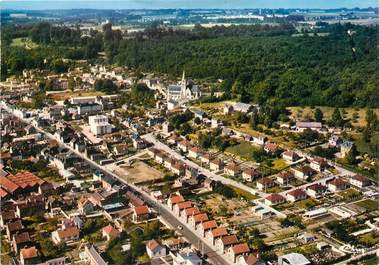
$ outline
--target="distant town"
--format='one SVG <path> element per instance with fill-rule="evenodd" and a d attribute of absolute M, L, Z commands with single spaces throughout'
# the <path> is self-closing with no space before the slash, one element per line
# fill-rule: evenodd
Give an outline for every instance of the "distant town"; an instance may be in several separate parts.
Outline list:
<path fill-rule="evenodd" d="M 354 37 L 378 22 L 378 8 L 363 9 L 319 10 L 272 10 L 268 9 L 236 10 L 151 10 L 110 11 L 90 10 L 62 11 L 26 11 L 2 10 L 2 22 L 11 25 L 4 38 L 8 49 L 20 49 L 19 53 L 8 57 L 0 86 L 1 130 L 0 193 L 1 264 L 36 264 L 51 265 L 78 264 L 102 265 L 145 264 L 200 265 L 210 264 L 263 265 L 352 264 L 377 264 L 379 252 L 379 210 L 378 163 L 379 109 L 368 104 L 370 93 L 323 106 L 315 104 L 287 104 L 284 108 L 267 95 L 276 94 L 262 80 L 253 85 L 254 100 L 247 99 L 245 87 L 254 81 L 244 81 L 243 74 L 229 84 L 227 78 L 196 77 L 194 70 L 165 62 L 176 71 L 148 71 L 139 66 L 131 67 L 108 61 L 120 30 L 120 39 L 135 41 L 155 38 L 155 34 L 173 34 L 168 28 L 200 30 L 195 37 L 181 33 L 189 39 L 206 34 L 208 39 L 218 38 L 217 28 L 227 24 L 262 23 L 278 24 L 281 31 L 287 31 L 286 23 L 295 23 L 296 32 L 286 33 L 286 38 L 326 38 L 336 30 L 350 46 L 346 49 L 351 65 L 372 50 L 359 51 L 361 41 L 354 42 Z M 105 52 L 92 43 L 87 45 L 82 58 L 68 58 L 58 53 L 71 52 L 79 46 L 78 42 L 63 49 L 43 45 L 60 41 L 72 40 L 77 31 L 79 39 L 105 39 Z M 305 83 L 282 82 L 278 86 L 284 96 L 293 87 L 299 87 L 299 101 L 311 95 L 301 92 Z M 342 26 L 321 32 L 331 24 L 356 24 L 354 30 L 347 31 Z M 272 28 L 251 28 L 265 37 L 276 34 Z M 346 73 L 346 83 L 358 86 L 359 80 Z M 155 57 L 147 57 L 141 64 L 153 63 Z M 368 101 L 353 106 L 352 102 L 363 98 Z M 118 59 L 134 63 L 129 55 Z M 45 49 L 43 55 L 26 53 Z M 22 30 L 30 30 L 32 37 L 26 37 Z M 375 93 L 375 83 L 366 89 Z M 222 34 L 227 36 L 230 32 L 222 28 Z M 334 100 L 331 92 L 324 97 Z M 43 23 L 29 28 L 29 23 Z M 135 55 L 145 51 L 135 48 Z M 215 52 L 214 58 L 225 58 Z M 77 12 L 83 20 L 78 23 Z M 275 64 L 270 71 L 276 71 Z"/>

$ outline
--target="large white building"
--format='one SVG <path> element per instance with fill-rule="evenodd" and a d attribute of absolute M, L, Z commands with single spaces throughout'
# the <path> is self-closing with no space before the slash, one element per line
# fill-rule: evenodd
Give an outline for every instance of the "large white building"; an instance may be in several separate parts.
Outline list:
<path fill-rule="evenodd" d="M 111 133 L 112 131 L 113 126 L 109 123 L 108 118 L 107 116 L 103 115 L 97 115 L 93 116 L 90 116 L 89 119 L 90 131 L 96 136 Z"/>
<path fill-rule="evenodd" d="M 191 80 L 187 81 L 185 78 L 185 73 L 183 70 L 183 74 L 181 82 L 179 84 L 169 85 L 167 89 L 167 100 L 170 101 L 170 100 L 177 101 L 186 101 L 190 100 L 197 99 L 201 96 L 201 92 L 198 86 L 194 84 Z"/>

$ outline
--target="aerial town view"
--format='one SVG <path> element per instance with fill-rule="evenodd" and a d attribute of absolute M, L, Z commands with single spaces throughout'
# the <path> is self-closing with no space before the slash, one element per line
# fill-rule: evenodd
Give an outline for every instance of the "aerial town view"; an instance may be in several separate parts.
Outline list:
<path fill-rule="evenodd" d="M 1 4 L 0 157 L 0 264 L 7 265 L 253 265 L 379 265 L 379 2 L 375 0 L 191 0 L 93 0 L 41 1 L 3 0 Z"/>

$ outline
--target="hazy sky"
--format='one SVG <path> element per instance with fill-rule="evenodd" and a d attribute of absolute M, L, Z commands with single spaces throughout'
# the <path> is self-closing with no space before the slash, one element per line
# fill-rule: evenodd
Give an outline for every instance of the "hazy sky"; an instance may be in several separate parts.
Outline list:
<path fill-rule="evenodd" d="M 105 9 L 139 9 L 174 8 L 282 8 L 335 8 L 344 7 L 348 8 L 359 7 L 377 7 L 379 2 L 378 0 L 295 0 L 105 0 L 101 1 L 83 0 L 78 0 L 74 1 L 70 0 L 52 0 L 48 1 L 32 0 L 27 1 L 15 0 L 2 0 L 0 4 L 2 9 L 63 9 L 82 8 Z"/>

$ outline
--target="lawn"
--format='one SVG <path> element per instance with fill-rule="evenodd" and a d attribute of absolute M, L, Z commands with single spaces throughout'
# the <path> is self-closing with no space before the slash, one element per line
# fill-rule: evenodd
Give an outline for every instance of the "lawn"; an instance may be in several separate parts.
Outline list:
<path fill-rule="evenodd" d="M 365 200 L 364 200 L 354 203 L 360 207 L 364 208 L 369 212 L 377 210 L 379 210 L 379 202 L 374 200 L 369 199 Z"/>
<path fill-rule="evenodd" d="M 78 97 L 83 96 L 81 97 L 96 96 L 103 96 L 104 94 L 103 92 L 99 91 L 94 91 L 90 90 L 92 91 L 73 91 L 75 92 L 69 91 L 64 91 L 57 93 L 51 93 L 50 92 L 49 97 L 55 101 L 63 101 L 72 97 Z"/>
<path fill-rule="evenodd" d="M 361 194 L 360 192 L 352 188 L 350 188 L 344 191 L 339 192 L 338 195 L 342 196 L 345 199 L 350 199 L 355 198 L 360 196 Z"/>
<path fill-rule="evenodd" d="M 245 198 L 245 199 L 250 201 L 251 200 L 257 199 L 258 198 L 257 196 L 252 194 L 248 192 L 233 186 L 230 186 L 234 191 L 236 193 L 237 197 L 241 197 Z"/>
<path fill-rule="evenodd" d="M 364 245 L 368 247 L 374 246 L 375 244 L 379 243 L 379 238 L 378 234 L 374 232 L 369 232 L 371 233 L 368 233 L 358 237 L 358 241 L 362 243 Z"/>
<path fill-rule="evenodd" d="M 251 160 L 252 153 L 256 150 L 257 150 L 257 147 L 255 147 L 250 143 L 246 141 L 241 141 L 239 144 L 229 147 L 226 149 L 225 153 L 235 155 L 243 159 L 247 160 Z"/>
<path fill-rule="evenodd" d="M 33 42 L 28 38 L 16 38 L 12 40 L 11 46 L 18 47 L 25 47 L 27 49 L 31 49 L 39 47 L 37 46 L 39 45 Z"/>
<path fill-rule="evenodd" d="M 357 148 L 357 150 L 361 153 L 367 153 L 372 157 L 378 157 L 378 155 L 372 146 L 364 141 L 361 134 L 356 134 L 352 137 L 355 141 Z M 371 143 L 379 143 L 379 132 L 374 132 L 371 139 Z"/>
<path fill-rule="evenodd" d="M 285 160 L 281 159 L 275 159 L 277 160 L 273 160 L 272 163 L 273 164 L 272 168 L 276 170 L 280 171 L 288 167 L 287 162 L 286 164 Z"/>
<path fill-rule="evenodd" d="M 311 255 L 316 253 L 319 252 L 315 244 L 310 244 L 308 245 L 304 245 L 297 247 L 285 250 L 284 252 L 285 254 L 292 253 L 299 253 L 303 254 L 307 256 L 307 255 Z"/>
<path fill-rule="evenodd" d="M 294 203 L 295 206 L 299 208 L 308 209 L 309 209 L 319 204 L 317 201 L 311 198 L 309 198 L 307 199 L 298 201 Z"/>

